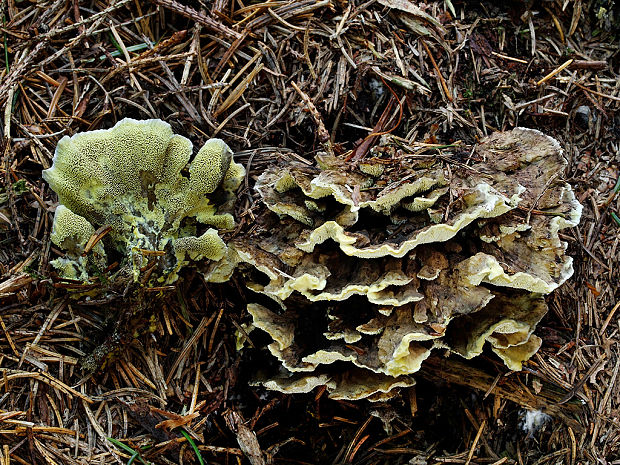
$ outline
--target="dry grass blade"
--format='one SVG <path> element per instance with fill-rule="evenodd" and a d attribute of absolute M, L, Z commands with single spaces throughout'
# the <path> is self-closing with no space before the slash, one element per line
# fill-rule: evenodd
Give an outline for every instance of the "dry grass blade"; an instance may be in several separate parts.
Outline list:
<path fill-rule="evenodd" d="M 263 69 L 264 65 L 259 62 L 244 78 L 230 93 L 229 95 L 216 110 L 214 113 L 214 117 L 216 117 L 225 111 L 229 108 L 241 98 L 243 94 L 247 89 L 250 84 L 258 74 Z"/>

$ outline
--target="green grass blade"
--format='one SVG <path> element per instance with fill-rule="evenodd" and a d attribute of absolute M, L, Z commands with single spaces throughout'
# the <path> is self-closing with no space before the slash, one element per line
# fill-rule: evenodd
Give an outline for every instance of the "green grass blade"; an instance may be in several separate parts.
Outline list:
<path fill-rule="evenodd" d="M 181 429 L 180 431 L 181 433 L 186 439 L 189 443 L 193 449 L 197 457 L 200 464 L 201 465 L 205 465 L 205 462 L 204 462 L 199 449 L 193 440 L 193 439 L 185 430 Z"/>
<path fill-rule="evenodd" d="M 127 465 L 131 465 L 137 457 L 144 465 L 149 465 L 149 463 L 147 462 L 140 456 L 139 451 L 134 450 L 129 446 L 116 439 L 108 437 L 107 440 L 118 448 L 123 450 L 131 455 Z"/>

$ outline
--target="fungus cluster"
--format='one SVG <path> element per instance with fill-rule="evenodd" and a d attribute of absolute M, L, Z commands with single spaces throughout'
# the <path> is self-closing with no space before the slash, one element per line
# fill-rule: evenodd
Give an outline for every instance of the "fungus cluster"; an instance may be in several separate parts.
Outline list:
<path fill-rule="evenodd" d="M 109 257 L 120 258 L 137 279 L 156 254 L 157 281 L 171 284 L 182 266 L 195 260 L 208 282 L 226 281 L 237 269 L 251 292 L 248 307 L 254 325 L 270 336 L 269 352 L 275 356 L 274 370 L 262 370 L 261 384 L 285 392 L 305 392 L 324 384 L 334 398 L 378 400 L 392 395 L 395 388 L 414 385 L 413 375 L 434 350 L 448 351 L 469 359 L 481 354 L 486 344 L 511 370 L 518 370 L 539 348 L 542 340 L 532 333 L 547 309 L 544 297 L 569 278 L 574 270 L 558 231 L 578 224 L 582 210 L 569 185 L 560 178 L 567 163 L 557 142 L 537 131 L 519 128 L 490 136 L 460 155 L 407 155 L 388 145 L 376 148 L 371 157 L 356 165 L 324 154 L 317 156 L 318 167 L 290 158 L 279 158 L 259 176 L 255 186 L 265 207 L 252 226 L 225 245 L 218 231 L 232 229 L 235 193 L 245 174 L 243 167 L 233 162 L 231 149 L 220 139 L 210 139 L 192 159 L 192 144 L 160 120 L 123 120 L 109 130 L 88 132 L 60 139 L 52 167 L 42 174 L 59 198 L 50 239 L 67 253 L 52 263 L 65 278 L 86 280 L 109 266 Z M 104 227 L 110 231 L 103 241 L 96 241 Z"/>
<path fill-rule="evenodd" d="M 490 136 L 460 159 L 437 156 L 384 157 L 377 156 L 353 168 L 343 161 L 319 155 L 317 167 L 286 159 L 265 170 L 255 186 L 268 210 L 257 219 L 258 227 L 251 233 L 232 242 L 248 287 L 257 293 L 248 308 L 255 326 L 267 332 L 273 341 L 267 348 L 279 360 L 279 369 L 263 377 L 264 386 L 285 392 L 305 392 L 324 384 L 334 398 L 385 398 L 396 387 L 414 384 L 412 377 L 433 350 L 443 349 L 469 359 L 481 354 L 485 343 L 514 371 L 537 351 L 542 341 L 532 332 L 547 310 L 544 297 L 572 275 L 572 262 L 557 232 L 578 223 L 582 209 L 569 185 L 560 178 L 566 164 L 557 141 L 537 131 L 519 128 Z"/>
<path fill-rule="evenodd" d="M 234 220 L 231 214 L 236 192 L 245 174 L 242 166 L 232 161 L 232 150 L 220 139 L 209 139 L 192 159 L 192 143 L 185 137 L 173 134 L 170 125 L 162 121 L 124 119 L 110 129 L 93 131 L 64 137 L 59 141 L 51 168 L 43 172 L 43 177 L 58 195 L 60 205 L 56 210 L 51 237 L 52 242 L 64 250 L 66 255 L 51 262 L 64 278 L 87 280 L 108 267 L 108 255 L 120 254 L 121 259 L 129 264 L 135 280 L 153 256 L 158 256 L 156 275 L 158 282 L 171 282 L 176 279 L 178 270 L 190 260 L 220 260 L 228 251 L 217 230 L 234 228 Z M 110 227 L 107 237 L 93 245 L 96 229 Z"/>

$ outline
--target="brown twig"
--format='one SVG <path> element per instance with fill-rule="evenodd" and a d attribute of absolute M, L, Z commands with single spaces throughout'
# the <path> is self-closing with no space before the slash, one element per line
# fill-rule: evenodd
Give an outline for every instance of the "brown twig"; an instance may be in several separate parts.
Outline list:
<path fill-rule="evenodd" d="M 239 38 L 241 35 L 213 18 L 205 15 L 184 4 L 174 0 L 153 0 L 154 3 L 201 24 L 201 25 L 210 30 L 228 37 L 235 39 Z"/>

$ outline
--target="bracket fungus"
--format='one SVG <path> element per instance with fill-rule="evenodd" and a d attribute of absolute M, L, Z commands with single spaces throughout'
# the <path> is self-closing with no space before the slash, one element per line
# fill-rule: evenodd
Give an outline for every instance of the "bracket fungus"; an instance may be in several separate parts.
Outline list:
<path fill-rule="evenodd" d="M 149 257 L 157 256 L 157 272 L 153 275 L 159 282 L 170 283 L 177 279 L 177 271 L 191 260 L 207 259 L 218 261 L 227 254 L 227 248 L 217 231 L 234 228 L 232 209 L 235 193 L 245 174 L 244 168 L 232 160 L 232 150 L 220 139 L 209 139 L 192 159 L 192 143 L 185 137 L 173 134 L 170 124 L 155 119 L 139 121 L 127 118 L 120 121 L 112 129 L 92 131 L 64 137 L 58 143 L 51 168 L 43 171 L 43 177 L 57 194 L 60 202 L 55 214 L 51 241 L 65 251 L 65 256 L 51 262 L 62 277 L 80 280 L 87 280 L 108 266 L 107 255 L 119 254 L 129 264 L 134 280 L 149 262 Z M 107 226 L 111 229 L 103 244 L 100 240 L 94 247 L 88 245 L 97 228 Z"/>
<path fill-rule="evenodd" d="M 250 236 L 236 238 L 232 243 L 248 287 L 256 292 L 256 302 L 248 306 L 255 327 L 265 330 L 273 340 L 268 349 L 279 361 L 279 370 L 261 381 L 266 387 L 286 392 L 307 392 L 317 385 L 325 385 L 335 398 L 385 398 L 396 387 L 414 384 L 412 377 L 433 350 L 443 349 L 469 359 L 479 355 L 486 343 L 514 371 L 537 351 L 542 341 L 532 332 L 547 310 L 544 297 L 569 278 L 574 270 L 558 231 L 578 224 L 582 210 L 569 185 L 560 178 L 567 162 L 557 141 L 535 130 L 519 128 L 487 137 L 461 158 L 393 154 L 392 158 L 378 156 L 352 167 L 337 159 L 318 155 L 319 168 L 288 159 L 268 168 L 257 180 L 256 188 L 267 209 L 257 219 L 257 226 Z"/>

